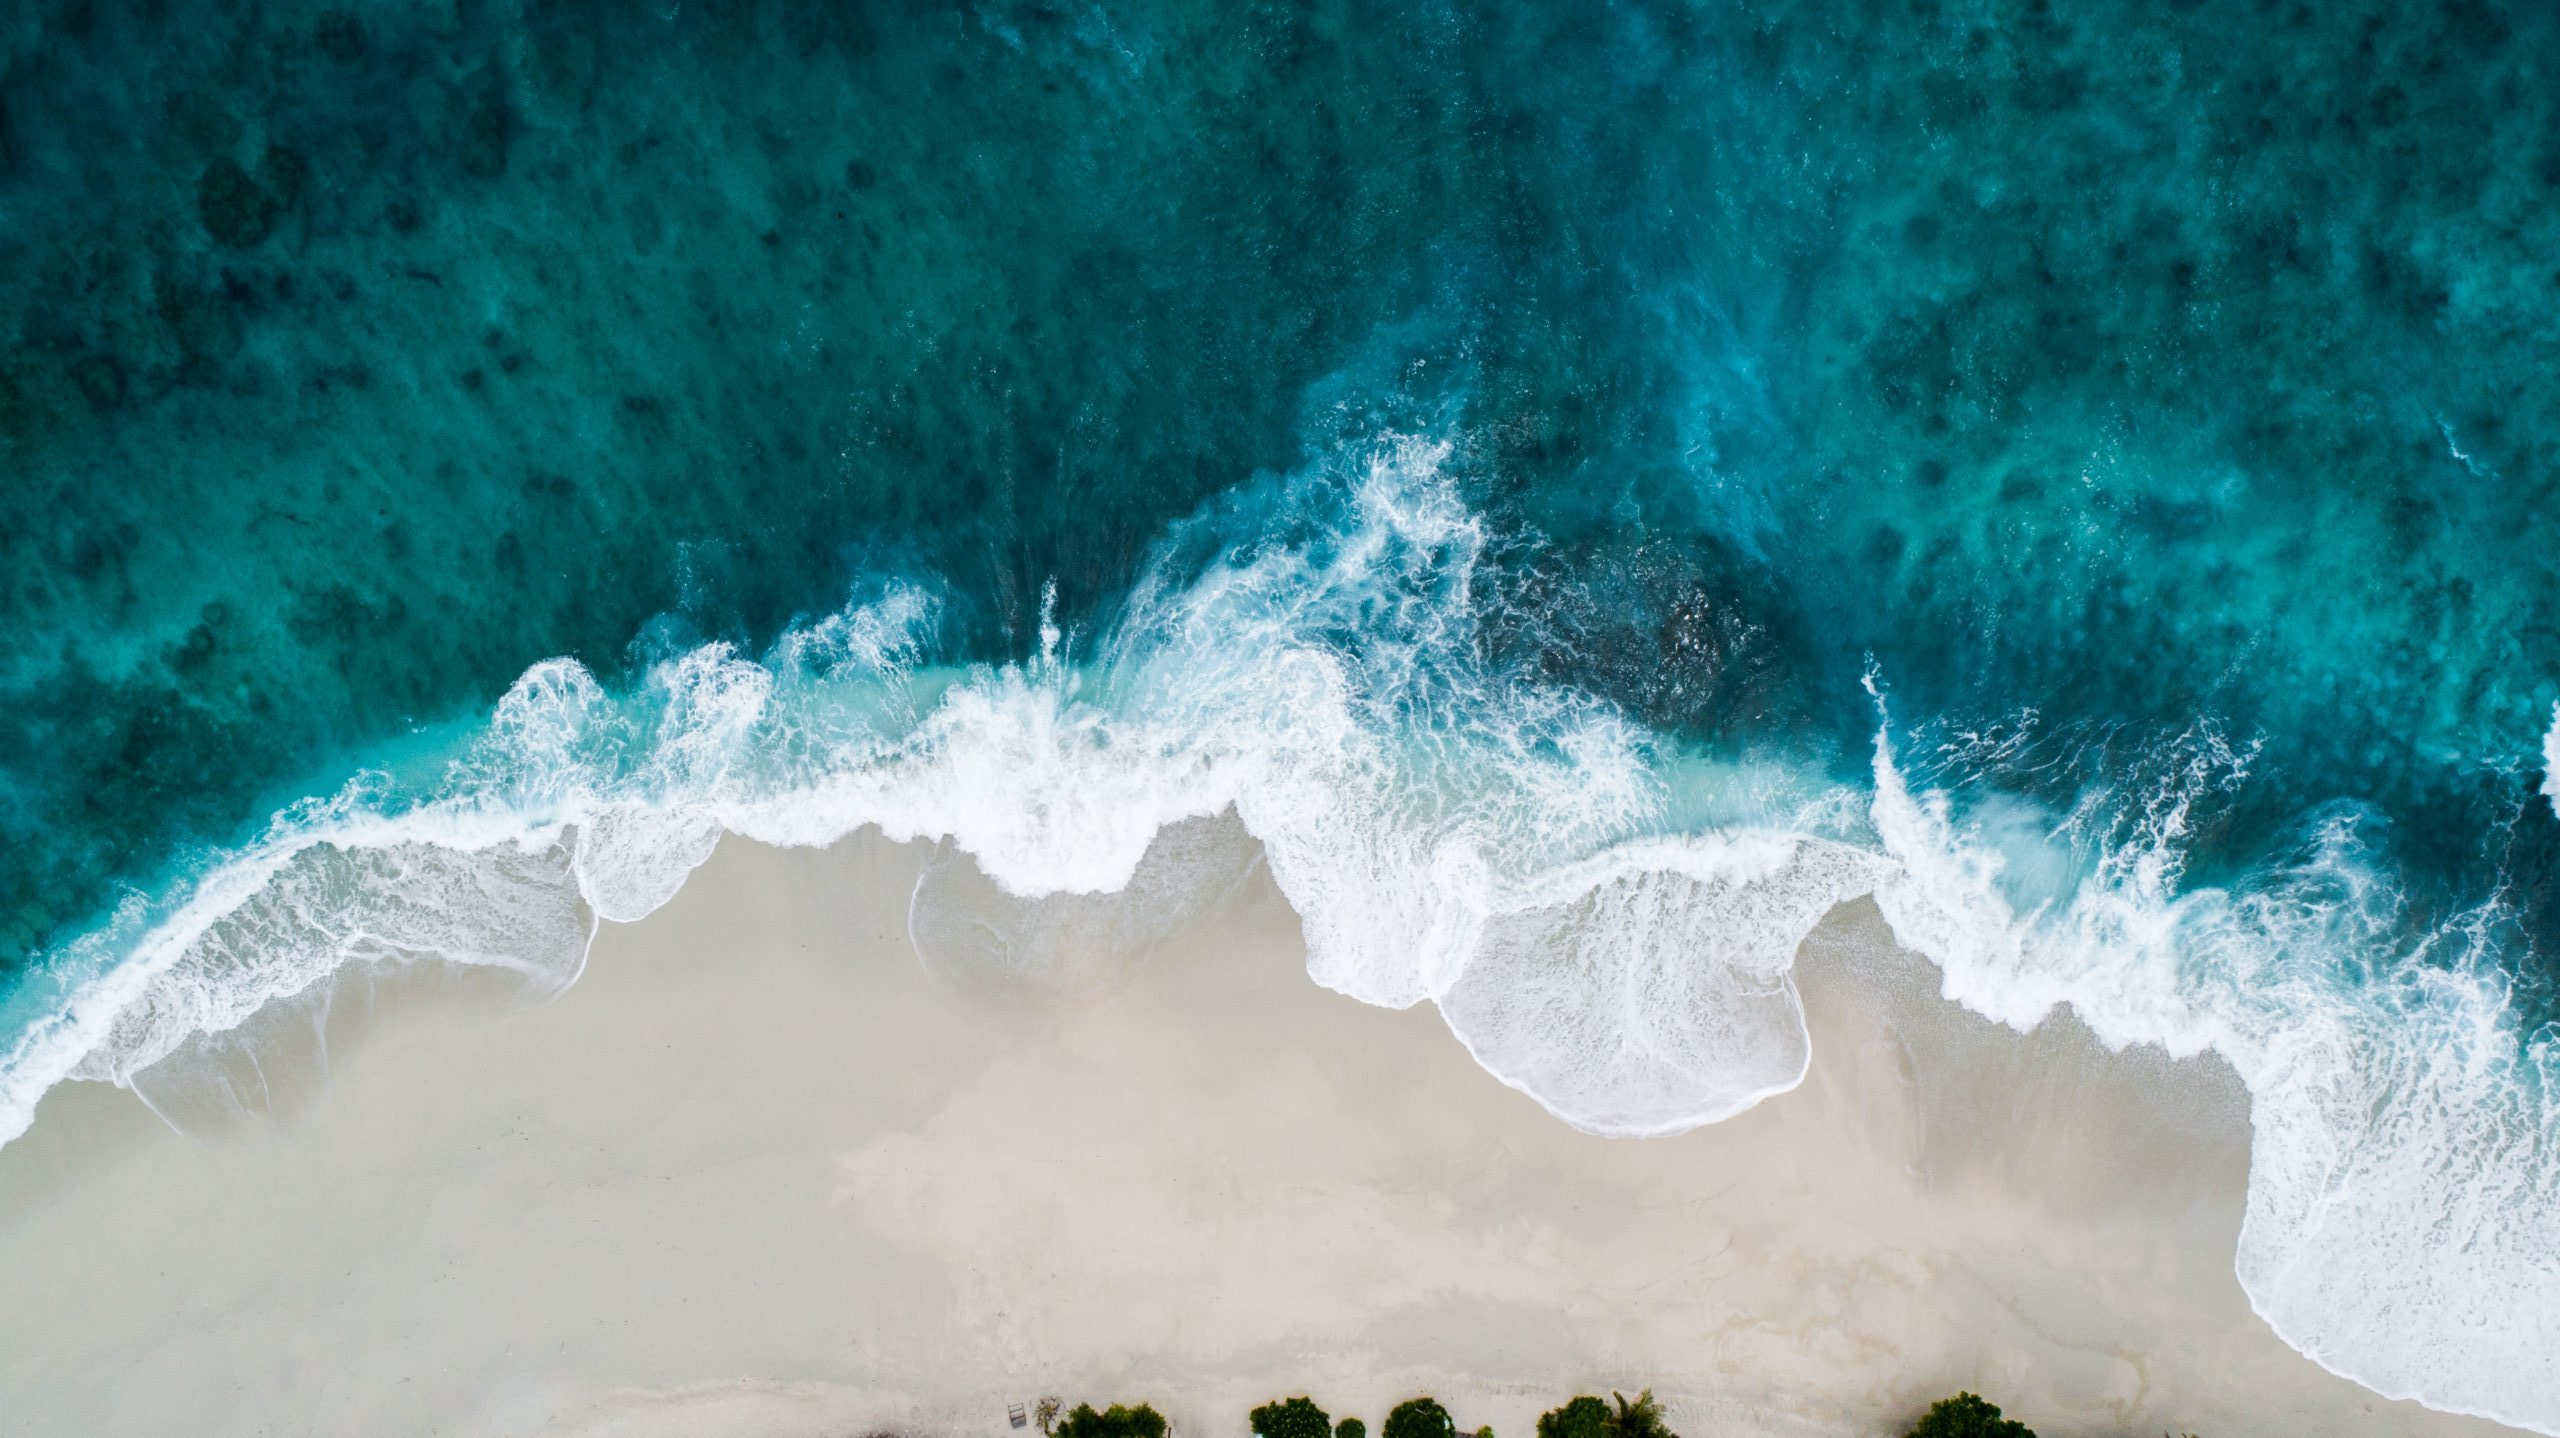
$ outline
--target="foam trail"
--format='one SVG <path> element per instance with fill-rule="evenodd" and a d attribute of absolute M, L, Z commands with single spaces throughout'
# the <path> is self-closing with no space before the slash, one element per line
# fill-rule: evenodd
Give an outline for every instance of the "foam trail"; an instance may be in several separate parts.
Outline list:
<path fill-rule="evenodd" d="M 1255 845 L 1303 924 L 1315 981 L 1376 1005 L 1433 1003 L 1483 1066 L 1575 1126 L 1610 1134 L 1665 1134 L 1727 1117 L 1801 1080 L 1810 1042 L 1790 974 L 1795 947 L 1830 906 L 1870 893 L 1901 940 L 1939 963 L 1949 997 L 2021 1029 L 2068 1003 L 2104 1041 L 2225 1055 L 2255 1095 L 2254 1159 L 2237 1272 L 2262 1315 L 2297 1348 L 2375 1390 L 2560 1434 L 2560 1131 L 2549 1042 L 2523 1035 L 2494 954 L 2495 911 L 2419 934 L 2348 812 L 2313 816 L 2298 852 L 2231 889 L 2183 887 L 2181 858 L 2198 809 L 2242 783 L 2254 754 L 2206 728 L 2169 738 L 2063 816 L 1979 783 L 2002 740 L 1948 746 L 1939 784 L 1914 779 L 1880 724 L 1867 786 L 1681 751 L 1592 697 L 1489 660 L 1484 524 L 1459 498 L 1442 443 L 1393 437 L 1249 494 L 1165 551 L 1215 556 L 1186 570 L 1162 560 L 1109 632 L 1070 644 L 1052 629 L 1026 663 L 958 669 L 929 662 L 936 602 L 918 587 L 886 586 L 752 657 L 720 644 L 670 656 L 618 694 L 566 659 L 534 666 L 440 763 L 362 776 L 51 959 L 60 999 L 0 1052 L 0 1142 L 23 1130 L 44 1090 L 73 1074 L 127 1083 L 207 1035 L 227 1034 L 351 964 L 442 959 L 554 987 L 576 977 L 596 921 L 636 921 L 672 896 L 723 835 L 820 846 L 863 828 L 945 846 L 917 886 L 910 937 L 936 981 L 1033 998 L 1107 979 L 1216 901 Z M 1673 812 L 1718 814 L 1714 826 L 1675 827 Z"/>
<path fill-rule="evenodd" d="M 2188 788 L 2141 796 L 2148 817 L 2063 904 L 2018 914 L 1999 893 L 2003 855 L 1973 840 L 1953 818 L 1949 792 L 1913 793 L 1883 731 L 1875 741 L 1875 830 L 1894 866 L 1875 896 L 1898 938 L 1942 966 L 1947 996 L 2020 1028 L 2066 1002 L 2111 1046 L 2153 1042 L 2181 1055 L 2212 1049 L 2232 1064 L 2252 1093 L 2254 1138 L 2246 1211 L 2235 1267 L 2255 1309 L 2292 1347 L 2368 1389 L 2547 1433 L 2560 1431 L 2560 1147 L 2559 1071 L 2549 1036 L 2524 1036 L 2489 937 L 2500 916 L 2490 904 L 2433 931 L 2412 935 L 2402 899 L 2361 843 L 2352 811 L 2318 817 L 2298 854 L 2237 889 L 2174 890 L 2184 815 L 2210 774 L 2188 770 Z"/>
<path fill-rule="evenodd" d="M 1795 949 L 1830 907 L 1870 886 L 1877 875 L 1870 857 L 1840 846 L 1767 834 L 1628 845 L 1561 873 L 1488 920 L 1460 977 L 1438 1001 L 1452 1029 L 1484 1067 L 1578 1127 L 1604 1134 L 1646 1136 L 1674 1133 L 1721 1120 L 1800 1083 L 1810 1062 L 1809 1036 L 1791 973 Z"/>
<path fill-rule="evenodd" d="M 2555 816 L 2560 816 L 2560 702 L 2554 702 L 2552 722 L 2544 736 L 2541 747 L 2544 766 L 2544 778 L 2539 791 L 2553 802 Z"/>
<path fill-rule="evenodd" d="M 57 957 L 72 991 L 56 1013 L 17 1036 L 0 1067 L 0 1137 L 21 1132 L 43 1090 L 71 1074 L 128 1081 L 198 1032 L 222 1032 L 349 962 L 391 954 L 515 968 L 564 980 L 583 960 L 583 915 L 630 922 L 665 902 L 724 832 L 789 845 L 824 845 L 866 826 L 964 851 L 1003 894 L 1026 900 L 1121 891 L 1163 831 L 1232 810 L 1249 830 L 1307 924 L 1317 979 L 1370 1002 L 1404 1005 L 1441 995 L 1463 974 L 1484 923 L 1548 870 L 1638 832 L 1660 803 L 1631 725 L 1583 695 L 1515 683 L 1476 658 L 1473 577 L 1485 536 L 1443 472 L 1444 444 L 1399 439 L 1276 491 L 1269 526 L 1193 579 L 1143 591 L 1095 664 L 1065 664 L 1054 639 L 1027 665 L 954 671 L 923 663 L 934 605 L 920 590 L 894 587 L 789 636 L 759 660 L 715 644 L 667 659 L 620 696 L 565 659 L 533 667 L 430 780 L 364 775 L 334 798 L 279 816 L 266 836 Z M 366 856 L 428 854 L 444 866 L 378 864 L 368 881 L 323 882 Z M 559 912 L 532 922 L 519 889 L 529 873 Z"/>

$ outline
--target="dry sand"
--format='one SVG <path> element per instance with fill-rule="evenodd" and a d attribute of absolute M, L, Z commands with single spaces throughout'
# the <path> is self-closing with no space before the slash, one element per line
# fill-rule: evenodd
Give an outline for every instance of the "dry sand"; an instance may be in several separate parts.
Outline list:
<path fill-rule="evenodd" d="M 962 996 L 927 979 L 906 941 L 907 898 L 928 851 L 861 838 L 819 853 L 727 844 L 658 915 L 602 934 L 585 977 L 552 1003 L 522 1003 L 431 973 L 345 985 L 313 1041 L 271 1037 L 257 1053 L 273 1113 L 214 1119 L 183 1082 L 155 1087 L 184 1137 L 123 1089 L 66 1085 L 0 1158 L 0 1434 L 105 1435 L 833 1435 L 882 1429 L 999 1434 L 1010 1401 L 1152 1398 L 1186 1435 L 1239 1434 L 1251 1404 L 1299 1391 L 1375 1425 L 1394 1400 L 1433 1390 L 1465 1425 L 1525 1438 L 1537 1411 L 1575 1392 L 1654 1387 L 1685 1435 L 1896 1435 L 1929 1398 L 1970 1386 L 2052 1435 L 2498 1434 L 2508 1430 L 2376 1398 L 2290 1352 L 2253 1317 L 2230 1269 L 2246 1165 L 2246 1097 L 2220 1067 L 2104 1052 L 2066 1019 L 2021 1039 L 1943 1003 L 1927 966 L 1892 950 L 1871 908 L 1844 908 L 1807 943 L 1800 971 L 1817 1033 L 1808 1081 L 1734 1121 L 1672 1140 L 1604 1140 L 1573 1132 L 1477 1069 L 1431 1012 L 1370 1009 L 1308 983 L 1293 917 L 1261 878 L 1108 990 L 1038 1007 Z"/>

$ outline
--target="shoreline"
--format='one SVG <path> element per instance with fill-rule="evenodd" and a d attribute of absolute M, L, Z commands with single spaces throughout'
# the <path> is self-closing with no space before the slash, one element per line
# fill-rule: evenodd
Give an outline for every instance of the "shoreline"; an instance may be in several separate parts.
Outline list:
<path fill-rule="evenodd" d="M 1240 1433 L 1252 1405 L 1298 1392 L 1371 1423 L 1418 1391 L 1511 1438 L 1573 1392 L 1652 1387 L 1683 1433 L 1895 1434 L 1932 1399 L 1969 1387 L 2044 1433 L 2495 1435 L 2515 1430 L 2372 1395 L 2286 1348 L 2254 1314 L 2230 1269 L 2248 1163 L 2247 1095 L 2219 1062 L 2105 1050 L 2065 1013 L 2022 1037 L 1937 998 L 1937 971 L 1892 947 L 1869 903 L 1835 909 L 1798 953 L 1814 1058 L 1802 1085 L 1728 1121 L 1670 1139 L 1600 1139 L 1571 1129 L 1477 1067 L 1433 1012 L 1370 1009 L 1308 982 L 1296 922 L 1261 869 L 1155 952 L 1066 995 L 927 972 L 907 940 L 909 899 L 935 850 L 861 835 L 825 850 L 775 850 L 728 838 L 666 907 L 635 925 L 604 925 L 582 978 L 545 1004 L 444 969 L 338 982 L 331 1004 L 286 1015 L 229 1081 L 274 1114 L 191 1117 L 179 1085 L 153 1099 L 194 1135 L 178 1136 L 132 1093 L 81 1082 L 48 1093 L 27 1136 L 0 1151 L 0 1272 L 35 1315 L 0 1356 L 0 1405 L 36 1434 L 141 1431 L 524 1435 L 820 1434 L 880 1427 L 1000 1432 L 1009 1401 L 1150 1399 L 1185 1431 Z"/>

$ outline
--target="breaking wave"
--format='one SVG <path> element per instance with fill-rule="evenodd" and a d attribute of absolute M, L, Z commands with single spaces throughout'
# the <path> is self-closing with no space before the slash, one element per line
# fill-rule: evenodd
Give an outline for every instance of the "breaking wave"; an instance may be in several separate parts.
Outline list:
<path fill-rule="evenodd" d="M 2495 902 L 2430 928 L 2415 921 L 2348 810 L 2307 815 L 2293 849 L 2229 887 L 2181 884 L 2193 808 L 2242 781 L 2253 752 L 2207 730 L 2179 736 L 2065 816 L 1965 781 L 1968 740 L 1933 751 L 1922 783 L 1878 693 L 1872 772 L 1860 781 L 1688 751 L 1583 692 L 1507 671 L 1485 656 L 1484 527 L 1444 472 L 1445 446 L 1407 437 L 1363 448 L 1229 512 L 1216 558 L 1188 573 L 1161 562 L 1109 632 L 1073 643 L 1052 625 L 1023 664 L 964 668 L 933 662 L 937 601 L 925 586 L 887 584 L 754 656 L 717 643 L 666 656 L 619 694 L 567 659 L 527 671 L 481 726 L 280 815 L 264 833 L 50 959 L 0 1065 L 0 1140 L 23 1131 L 41 1094 L 67 1077 L 123 1082 L 360 962 L 436 961 L 510 971 L 539 988 L 572 982 L 599 921 L 634 922 L 669 900 L 724 835 L 820 846 L 864 828 L 947 844 L 917 886 L 910 933 L 936 981 L 1007 994 L 1089 983 L 1195 914 L 1241 862 L 1214 819 L 1233 813 L 1303 922 L 1315 981 L 1378 1006 L 1432 1002 L 1483 1067 L 1581 1129 L 1666 1135 L 1730 1116 L 1802 1079 L 1810 1043 L 1790 971 L 1798 944 L 1832 906 L 1871 894 L 1900 940 L 1938 963 L 1950 998 L 2021 1029 L 2067 1003 L 2107 1042 L 2222 1054 L 2253 1092 L 2255 1139 L 2238 1274 L 2261 1314 L 2297 1349 L 2382 1393 L 2560 1432 L 2560 1123 L 2550 1042 L 2525 1031 L 2497 958 Z M 1723 820 L 1710 829 L 1672 825 L 1705 792 Z"/>

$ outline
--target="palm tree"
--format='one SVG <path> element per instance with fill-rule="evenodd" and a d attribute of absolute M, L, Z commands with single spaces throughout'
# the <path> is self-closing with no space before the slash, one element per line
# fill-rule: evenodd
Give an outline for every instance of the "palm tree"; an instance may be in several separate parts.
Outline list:
<path fill-rule="evenodd" d="M 1614 1421 L 1615 1438 L 1679 1438 L 1668 1427 L 1663 1418 L 1660 1407 L 1647 1387 L 1632 1403 L 1614 1390 L 1612 1396 L 1618 1406 Z"/>

